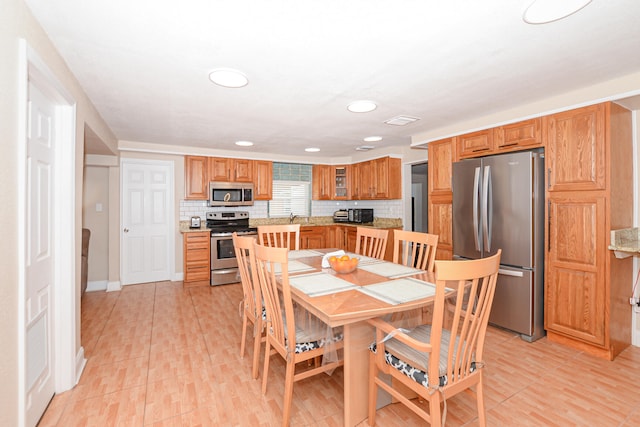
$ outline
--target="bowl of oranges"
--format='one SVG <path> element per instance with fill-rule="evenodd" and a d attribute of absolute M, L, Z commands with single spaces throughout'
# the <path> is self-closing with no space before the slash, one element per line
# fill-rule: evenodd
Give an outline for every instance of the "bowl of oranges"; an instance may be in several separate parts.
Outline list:
<path fill-rule="evenodd" d="M 352 258 L 347 255 L 336 257 L 338 256 L 331 256 L 328 260 L 331 268 L 338 273 L 343 274 L 350 273 L 354 271 L 357 267 L 359 259 L 355 257 Z"/>

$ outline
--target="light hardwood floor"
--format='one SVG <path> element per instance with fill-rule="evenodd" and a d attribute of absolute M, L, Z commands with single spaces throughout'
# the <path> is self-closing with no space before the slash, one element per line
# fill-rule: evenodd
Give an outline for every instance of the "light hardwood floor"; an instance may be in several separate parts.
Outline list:
<path fill-rule="evenodd" d="M 248 337 L 247 353 L 242 360 L 239 356 L 241 321 L 238 306 L 242 293 L 239 284 L 184 289 L 181 282 L 162 282 L 125 287 L 121 292 L 87 292 L 82 300 L 82 341 L 88 361 L 79 384 L 71 391 L 55 396 L 39 426 L 280 426 L 283 390 L 284 364 L 281 358 L 272 358 L 266 396 L 261 395 L 260 380 L 251 380 L 251 346 Z M 552 343 L 543 338 L 535 343 L 526 343 L 511 333 L 491 328 L 487 336 L 485 390 L 489 426 L 640 426 L 640 348 L 629 347 L 611 363 Z M 340 368 L 332 376 L 320 375 L 295 384 L 291 426 L 342 426 L 342 372 Z M 475 402 L 472 396 L 464 393 L 447 401 L 447 426 L 477 426 Z M 401 426 L 426 425 L 400 404 L 392 404 L 378 411 L 377 426 Z"/>

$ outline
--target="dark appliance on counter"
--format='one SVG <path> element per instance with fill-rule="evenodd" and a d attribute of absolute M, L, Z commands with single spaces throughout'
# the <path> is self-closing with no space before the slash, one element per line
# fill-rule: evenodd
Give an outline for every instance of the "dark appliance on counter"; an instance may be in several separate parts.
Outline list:
<path fill-rule="evenodd" d="M 476 259 L 494 255 L 498 249 L 502 249 L 501 263 L 489 323 L 520 333 L 522 339 L 530 342 L 544 336 L 543 308 L 544 268 L 544 209 L 545 205 L 544 172 L 544 150 L 535 150 L 463 160 L 453 164 L 453 259 Z"/>
<path fill-rule="evenodd" d="M 357 208 L 353 209 L 348 209 L 348 222 L 351 223 L 361 224 L 368 223 L 372 223 L 374 220 L 374 210 L 367 208 Z"/>
<path fill-rule="evenodd" d="M 345 209 L 341 210 L 338 210 L 334 212 L 333 217 L 333 221 L 336 223 L 344 223 L 348 222 L 349 218 L 348 217 L 348 211 Z"/>
<path fill-rule="evenodd" d="M 254 204 L 254 183 L 221 182 L 216 181 L 209 183 L 209 206 L 223 206 L 227 207 L 232 206 L 250 206 Z"/>
<path fill-rule="evenodd" d="M 232 233 L 235 232 L 239 235 L 248 236 L 257 236 L 257 228 L 253 227 L 249 227 L 249 216 L 248 212 L 240 211 L 234 211 L 230 212 L 207 212 L 206 217 L 206 227 L 211 230 L 211 238 L 210 259 L 211 274 L 210 285 L 213 286 L 232 283 L 236 283 L 240 281 L 237 261 L 233 244 Z"/>

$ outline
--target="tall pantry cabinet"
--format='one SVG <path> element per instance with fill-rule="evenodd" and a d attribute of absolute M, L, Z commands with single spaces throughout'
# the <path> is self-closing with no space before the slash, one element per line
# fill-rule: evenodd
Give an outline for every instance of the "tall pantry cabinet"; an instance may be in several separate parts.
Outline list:
<path fill-rule="evenodd" d="M 429 163 L 428 174 L 428 223 L 429 233 L 439 236 L 438 246 L 436 250 L 436 259 L 451 260 L 453 254 L 452 231 L 452 164 L 454 159 L 455 137 L 442 140 L 431 142 L 428 146 L 428 159 Z"/>
<path fill-rule="evenodd" d="M 543 118 L 546 144 L 547 190 L 547 211 L 545 299 L 545 326 L 549 340 L 563 343 L 611 360 L 631 342 L 631 309 L 628 302 L 632 281 L 632 258 L 619 260 L 607 248 L 610 230 L 632 227 L 633 217 L 633 165 L 631 112 L 616 104 L 604 103 L 555 114 Z"/>

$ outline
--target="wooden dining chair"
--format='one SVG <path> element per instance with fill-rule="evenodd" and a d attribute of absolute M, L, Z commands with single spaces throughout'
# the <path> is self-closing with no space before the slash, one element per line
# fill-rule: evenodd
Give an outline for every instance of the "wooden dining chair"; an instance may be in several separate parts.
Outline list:
<path fill-rule="evenodd" d="M 496 284 L 501 253 L 500 249 L 496 255 L 483 259 L 464 261 L 435 261 L 436 284 L 434 303 L 434 314 L 432 323 L 416 327 L 408 331 L 399 329 L 381 319 L 374 319 L 369 321 L 376 329 L 376 341 L 371 347 L 369 374 L 369 426 L 375 425 L 377 391 L 379 387 L 387 392 L 433 426 L 444 425 L 446 414 L 446 400 L 463 391 L 472 391 L 471 387 L 475 386 L 479 426 L 486 426 L 483 392 L 483 355 L 485 336 Z M 407 389 L 429 402 L 428 409 L 415 403 L 407 394 Z M 379 373 L 390 375 L 394 383 L 404 386 L 402 390 L 395 388 L 384 379 L 379 377 Z M 454 312 L 447 313 L 446 300 L 450 300 Z M 441 403 L 444 403 L 444 417 L 441 411 Z"/>
<path fill-rule="evenodd" d="M 429 271 L 433 271 L 435 263 L 436 252 L 438 241 L 438 235 L 419 232 L 399 230 L 393 230 L 394 245 L 393 254 L 393 262 Z"/>
<path fill-rule="evenodd" d="M 242 330 L 240 354 L 244 358 L 247 326 L 251 323 L 253 332 L 253 348 L 252 375 L 254 379 L 258 377 L 259 371 L 259 361 L 261 342 L 265 341 L 263 322 L 264 314 L 264 310 L 259 282 L 253 253 L 255 238 L 254 236 L 238 236 L 235 231 L 232 236 L 243 292 L 243 298 L 240 304 L 240 308 L 242 319 Z"/>
<path fill-rule="evenodd" d="M 321 364 L 305 363 L 306 367 L 296 373 L 296 365 L 302 362 L 316 360 L 325 353 L 325 348 L 336 350 L 342 347 L 342 334 L 331 335 L 327 325 L 298 306 L 295 309 L 292 301 L 288 273 L 288 250 L 284 248 L 273 248 L 254 243 L 258 275 L 266 310 L 266 338 L 262 390 L 266 394 L 269 363 L 271 355 L 278 354 L 286 361 L 283 413 L 283 426 L 288 426 L 290 421 L 294 382 L 325 372 L 329 372 L 343 364 L 343 360 L 326 361 Z M 299 320 L 305 319 L 304 323 Z"/>
<path fill-rule="evenodd" d="M 386 251 L 388 234 L 388 230 L 363 227 L 357 227 L 357 231 L 355 252 L 358 254 L 379 259 L 384 259 Z"/>
<path fill-rule="evenodd" d="M 285 248 L 292 250 L 299 250 L 300 242 L 300 224 L 280 224 L 276 225 L 262 225 L 258 226 L 259 244 L 270 247 Z"/>

